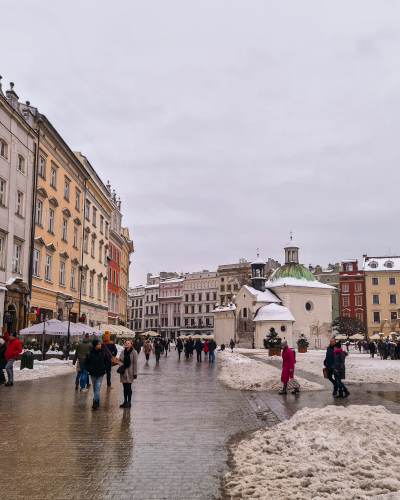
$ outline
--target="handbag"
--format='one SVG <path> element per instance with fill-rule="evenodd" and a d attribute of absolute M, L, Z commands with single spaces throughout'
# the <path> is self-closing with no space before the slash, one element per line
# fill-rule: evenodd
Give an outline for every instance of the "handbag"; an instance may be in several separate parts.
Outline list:
<path fill-rule="evenodd" d="M 125 367 L 126 366 L 122 365 L 117 369 L 117 373 L 122 374 L 124 374 L 125 370 Z"/>
<path fill-rule="evenodd" d="M 111 360 L 111 366 L 114 366 L 118 364 L 119 362 L 117 358 L 111 354 L 107 346 L 105 345 L 107 344 L 103 344 L 105 347 L 107 351 L 110 356 Z"/>
<path fill-rule="evenodd" d="M 325 366 L 323 369 L 323 375 L 326 380 L 328 377 L 327 373 L 327 369 Z"/>
<path fill-rule="evenodd" d="M 292 379 L 289 379 L 289 381 L 287 385 L 287 389 L 289 390 L 296 389 L 300 388 L 300 384 L 297 380 L 297 379 L 293 377 Z"/>

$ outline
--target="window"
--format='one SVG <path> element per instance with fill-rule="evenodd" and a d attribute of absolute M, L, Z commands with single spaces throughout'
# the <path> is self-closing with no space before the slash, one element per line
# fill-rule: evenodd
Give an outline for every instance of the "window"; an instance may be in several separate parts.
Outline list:
<path fill-rule="evenodd" d="M 223 285 L 220 286 L 220 291 L 223 292 L 225 291 L 225 286 Z"/>
<path fill-rule="evenodd" d="M 372 278 L 372 285 L 378 285 L 378 278 Z"/>
<path fill-rule="evenodd" d="M 210 299 L 210 293 L 206 293 L 206 301 L 209 301 Z"/>
<path fill-rule="evenodd" d="M 103 216 L 100 216 L 100 233 L 103 234 L 103 230 L 104 218 Z"/>
<path fill-rule="evenodd" d="M 65 262 L 61 261 L 60 260 L 59 275 L 59 283 L 61 286 L 65 286 L 65 271 L 66 265 L 65 267 Z"/>
<path fill-rule="evenodd" d="M 395 277 L 389 277 L 389 285 L 395 285 L 396 283 Z"/>
<path fill-rule="evenodd" d="M 47 254 L 46 253 L 45 260 L 45 272 L 44 279 L 47 281 L 51 281 L 52 262 L 52 258 L 51 255 Z"/>
<path fill-rule="evenodd" d="M 393 266 L 394 265 L 390 262 L 387 262 L 386 265 L 387 268 L 392 268 Z"/>
<path fill-rule="evenodd" d="M 351 264 L 347 264 L 346 266 L 346 270 L 349 271 L 353 271 L 353 265 Z"/>
<path fill-rule="evenodd" d="M 109 225 L 107 221 L 105 224 L 105 236 L 108 240 L 108 233 Z"/>
<path fill-rule="evenodd" d="M 349 305 L 349 298 L 350 297 L 346 296 L 344 297 L 343 298 L 343 307 L 348 307 Z"/>
<path fill-rule="evenodd" d="M 102 262 L 103 248 L 102 244 L 100 242 L 99 245 L 99 260 L 100 264 Z"/>
<path fill-rule="evenodd" d="M 62 226 L 62 239 L 64 242 L 68 242 L 67 241 L 68 225 L 68 221 L 64 218 L 63 217 Z"/>
<path fill-rule="evenodd" d="M 313 306 L 312 302 L 307 302 L 305 305 L 305 307 L 306 311 L 311 312 L 313 310 Z"/>
<path fill-rule="evenodd" d="M 191 306 L 191 313 L 194 314 L 195 312 L 195 306 Z"/>
<path fill-rule="evenodd" d="M 104 280 L 103 285 L 103 300 L 105 300 L 106 296 L 106 284 Z"/>
<path fill-rule="evenodd" d="M 32 271 L 34 276 L 39 277 L 40 275 L 40 252 L 36 249 L 34 249 L 33 254 L 33 271 Z"/>
<path fill-rule="evenodd" d="M 86 232 L 84 235 L 84 252 L 87 253 L 88 253 L 88 235 Z"/>
<path fill-rule="evenodd" d="M 77 190 L 75 193 L 75 209 L 79 211 L 80 211 L 80 194 Z"/>
<path fill-rule="evenodd" d="M 85 210 L 85 216 L 86 220 L 90 221 L 90 202 L 86 201 Z"/>
<path fill-rule="evenodd" d="M 148 328 L 148 323 L 149 323 L 147 319 L 145 322 L 145 327 Z"/>
<path fill-rule="evenodd" d="M 114 248 L 114 262 L 117 262 L 117 251 L 115 247 Z"/>
<path fill-rule="evenodd" d="M 376 323 L 380 323 L 380 312 L 375 311 L 374 313 L 373 311 L 373 322 Z"/>
<path fill-rule="evenodd" d="M 189 300 L 189 295 L 185 295 L 185 302 L 188 302 Z"/>
<path fill-rule="evenodd" d="M 48 228 L 48 232 L 49 232 L 54 234 L 54 225 L 55 213 L 53 209 L 49 208 Z"/>
<path fill-rule="evenodd" d="M 396 320 L 397 318 L 397 311 L 391 311 L 391 320 Z"/>
<path fill-rule="evenodd" d="M 112 270 L 113 269 L 109 268 L 109 281 L 112 285 Z"/>
<path fill-rule="evenodd" d="M 118 287 L 119 285 L 119 273 L 117 273 L 117 283 L 116 283 Z"/>
<path fill-rule="evenodd" d="M 3 256 L 4 242 L 4 238 L 2 237 L 0 237 L 0 268 L 3 268 Z"/>
<path fill-rule="evenodd" d="M 189 312 L 189 307 L 187 306 L 185 306 L 185 314 L 188 314 Z"/>
<path fill-rule="evenodd" d="M 370 263 L 370 267 L 373 268 L 377 268 L 377 264 L 374 262 L 372 263 Z"/>
<path fill-rule="evenodd" d="M 361 285 L 360 283 L 356 283 L 355 286 L 355 292 L 361 292 Z"/>
<path fill-rule="evenodd" d="M 248 317 L 247 312 L 247 308 L 245 308 L 247 307 L 243 308 L 243 318 L 247 318 Z"/>
<path fill-rule="evenodd" d="M 362 306 L 362 296 L 356 296 L 355 299 L 355 305 L 358 306 Z"/>
<path fill-rule="evenodd" d="M 236 282 L 233 286 L 234 291 L 238 291 L 238 285 Z"/>
<path fill-rule="evenodd" d="M 83 272 L 81 276 L 81 287 L 82 293 L 86 295 L 86 276 Z"/>
<path fill-rule="evenodd" d="M 97 299 L 100 300 L 101 300 L 101 290 L 100 279 L 98 279 L 97 286 Z"/>
<path fill-rule="evenodd" d="M 343 284 L 343 292 L 348 292 L 348 284 Z"/>
<path fill-rule="evenodd" d="M 210 306 L 208 305 L 206 305 L 206 313 L 209 313 L 210 311 Z"/>
<path fill-rule="evenodd" d="M 362 321 L 362 313 L 356 313 L 356 318 L 360 321 Z"/>
<path fill-rule="evenodd" d="M 21 246 L 18 244 L 14 243 L 13 248 L 12 267 L 12 272 L 14 273 L 18 273 L 20 269 L 21 250 Z"/>
<path fill-rule="evenodd" d="M 198 312 L 201 313 L 202 313 L 202 305 L 198 305 Z"/>
<path fill-rule="evenodd" d="M 51 168 L 50 181 L 50 183 L 51 187 L 55 188 L 56 186 L 56 170 L 53 168 Z"/>
<path fill-rule="evenodd" d="M 216 301 L 217 299 L 217 293 L 215 292 L 213 292 L 213 301 Z"/>
<path fill-rule="evenodd" d="M 5 206 L 5 188 L 6 184 L 4 180 L 2 179 L 0 179 L 0 205 Z"/>
<path fill-rule="evenodd" d="M 92 213 L 92 223 L 95 228 L 96 226 L 96 219 L 97 209 L 94 207 L 93 206 Z"/>
<path fill-rule="evenodd" d="M 91 243 L 91 257 L 94 258 L 95 252 L 95 240 L 92 236 Z"/>
<path fill-rule="evenodd" d="M 372 297 L 372 303 L 375 304 L 379 304 L 379 295 L 377 294 L 373 294 Z"/>
<path fill-rule="evenodd" d="M 19 191 L 17 191 L 17 200 L 16 213 L 21 216 L 23 215 L 23 193 Z"/>
<path fill-rule="evenodd" d="M 71 278 L 70 287 L 72 290 L 76 290 L 76 269 L 75 267 L 71 267 Z"/>
<path fill-rule="evenodd" d="M 20 172 L 24 172 L 25 171 L 25 167 L 24 166 L 25 162 L 24 158 L 20 155 L 18 155 L 18 167 L 17 167 Z"/>
<path fill-rule="evenodd" d="M 104 264 L 107 265 L 107 249 L 105 246 L 104 253 Z"/>
<path fill-rule="evenodd" d="M 202 295 L 200 292 L 198 295 L 198 300 L 201 301 L 202 301 Z"/>
<path fill-rule="evenodd" d="M 227 287 L 227 291 L 231 291 L 232 288 L 230 284 L 228 284 Z"/>
<path fill-rule="evenodd" d="M 116 272 L 114 269 L 113 274 L 113 283 L 115 286 L 116 282 Z"/>
<path fill-rule="evenodd" d="M 93 296 L 93 279 L 92 275 L 90 275 L 89 282 L 89 293 L 92 298 Z"/>
<path fill-rule="evenodd" d="M 75 225 L 73 231 L 73 246 L 74 248 L 78 248 L 78 229 Z"/>
<path fill-rule="evenodd" d="M 117 260 L 119 266 L 120 264 L 120 251 L 117 251 Z"/>
<path fill-rule="evenodd" d="M 69 200 L 69 191 L 70 185 L 69 181 L 65 180 L 64 189 L 64 197 L 68 202 Z"/>
<path fill-rule="evenodd" d="M 390 294 L 389 296 L 390 300 L 390 304 L 395 304 L 397 303 L 397 299 L 396 294 Z"/>
<path fill-rule="evenodd" d="M 45 176 L 45 160 L 41 155 L 39 158 L 38 173 L 38 175 L 42 177 L 43 179 Z"/>
<path fill-rule="evenodd" d="M 5 158 L 7 158 L 7 144 L 2 140 L 0 140 L 0 155 Z"/>
<path fill-rule="evenodd" d="M 36 214 L 36 224 L 40 225 L 41 227 L 42 223 L 43 205 L 42 201 L 38 200 L 37 199 Z"/>

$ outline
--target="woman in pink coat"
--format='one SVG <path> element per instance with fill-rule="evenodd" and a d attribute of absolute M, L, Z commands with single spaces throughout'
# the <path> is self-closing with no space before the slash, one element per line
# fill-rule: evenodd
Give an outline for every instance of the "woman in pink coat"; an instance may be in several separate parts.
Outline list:
<path fill-rule="evenodd" d="M 295 362 L 294 355 L 293 351 L 288 347 L 286 339 L 282 343 L 283 350 L 282 353 L 282 369 L 281 380 L 283 383 L 283 389 L 278 394 L 287 394 L 287 386 L 290 379 L 293 379 L 294 375 L 294 366 Z M 292 394 L 299 392 L 299 388 L 296 386 Z M 296 380 L 296 385 L 298 384 Z"/>

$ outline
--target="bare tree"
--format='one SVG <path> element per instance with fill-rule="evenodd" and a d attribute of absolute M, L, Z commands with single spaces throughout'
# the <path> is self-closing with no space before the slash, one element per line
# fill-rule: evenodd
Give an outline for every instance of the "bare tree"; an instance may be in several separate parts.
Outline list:
<path fill-rule="evenodd" d="M 327 333 L 328 332 L 326 324 L 317 319 L 316 320 L 315 318 L 313 323 L 310 327 L 310 334 L 315 337 L 315 346 L 319 348 L 321 347 L 321 337 Z"/>
<path fill-rule="evenodd" d="M 250 286 L 251 284 L 251 269 L 250 269 L 248 264 L 242 264 L 236 268 L 235 273 L 230 278 L 230 282 L 235 282 L 239 284 L 239 290 L 242 286 L 246 285 Z"/>

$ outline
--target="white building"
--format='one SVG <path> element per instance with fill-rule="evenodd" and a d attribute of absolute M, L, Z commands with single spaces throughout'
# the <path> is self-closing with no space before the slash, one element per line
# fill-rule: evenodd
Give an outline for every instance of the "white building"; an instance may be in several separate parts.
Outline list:
<path fill-rule="evenodd" d="M 140 285 L 129 289 L 128 300 L 128 323 L 127 327 L 134 331 L 137 334 L 142 334 L 144 330 L 144 312 L 145 290 L 145 286 Z"/>

